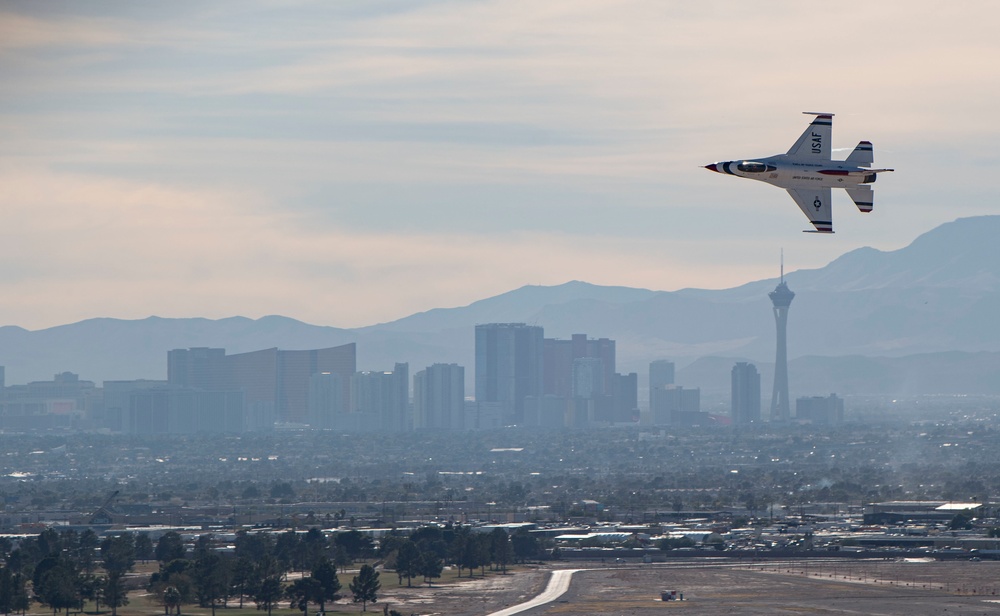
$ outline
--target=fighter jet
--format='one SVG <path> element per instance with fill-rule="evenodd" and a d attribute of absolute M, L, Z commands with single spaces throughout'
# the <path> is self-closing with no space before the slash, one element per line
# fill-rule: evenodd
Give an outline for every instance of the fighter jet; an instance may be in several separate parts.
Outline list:
<path fill-rule="evenodd" d="M 831 153 L 832 113 L 802 112 L 816 117 L 787 153 L 761 158 L 713 163 L 703 167 L 716 172 L 762 181 L 786 189 L 795 202 L 815 227 L 814 233 L 832 233 L 831 188 L 844 188 L 861 212 L 871 212 L 873 208 L 873 191 L 869 185 L 875 182 L 879 173 L 890 172 L 894 169 L 869 169 L 873 162 L 873 147 L 870 141 L 861 141 L 845 161 L 832 161 Z"/>

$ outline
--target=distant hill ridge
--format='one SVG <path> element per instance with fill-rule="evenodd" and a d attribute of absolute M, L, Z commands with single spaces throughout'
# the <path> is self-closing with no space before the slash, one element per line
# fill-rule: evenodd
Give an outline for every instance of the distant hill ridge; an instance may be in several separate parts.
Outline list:
<path fill-rule="evenodd" d="M 391 322 L 353 329 L 318 326 L 279 316 L 216 319 L 151 317 L 139 320 L 101 318 L 35 331 L 12 326 L 0 327 L 0 364 L 7 366 L 7 384 L 50 379 L 54 373 L 70 370 L 91 381 L 140 378 L 165 379 L 167 350 L 195 346 L 224 347 L 231 353 L 274 347 L 287 349 L 312 348 L 358 342 L 358 369 L 390 369 L 395 361 L 409 361 L 412 373 L 434 362 L 455 362 L 467 366 L 472 377 L 474 324 L 486 322 L 526 322 L 545 326 L 546 336 L 566 338 L 575 332 L 618 340 L 618 370 L 644 372 L 651 359 L 668 358 L 683 366 L 703 357 L 738 357 L 765 364 L 774 358 L 774 323 L 767 294 L 778 281 L 770 278 L 723 290 L 685 289 L 671 292 L 598 285 L 575 281 L 553 286 L 527 286 L 461 307 L 432 309 Z M 819 357 L 859 364 L 845 356 L 892 358 L 945 353 L 1000 353 L 1000 328 L 995 323 L 1000 310 L 1000 253 L 994 244 L 1000 233 L 1000 215 L 959 219 L 926 232 L 904 248 L 889 252 L 864 247 L 847 253 L 820 269 L 792 271 L 784 277 L 796 295 L 789 315 L 789 353 L 791 358 Z"/>

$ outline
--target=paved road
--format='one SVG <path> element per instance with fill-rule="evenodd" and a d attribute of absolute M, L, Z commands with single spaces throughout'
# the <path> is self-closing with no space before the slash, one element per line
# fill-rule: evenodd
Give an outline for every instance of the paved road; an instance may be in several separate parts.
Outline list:
<path fill-rule="evenodd" d="M 546 587 L 539 595 L 528 601 L 492 613 L 486 616 L 511 616 L 550 602 L 555 600 L 566 592 L 569 588 L 573 574 L 582 569 L 559 569 L 552 572 L 550 579 Z"/>

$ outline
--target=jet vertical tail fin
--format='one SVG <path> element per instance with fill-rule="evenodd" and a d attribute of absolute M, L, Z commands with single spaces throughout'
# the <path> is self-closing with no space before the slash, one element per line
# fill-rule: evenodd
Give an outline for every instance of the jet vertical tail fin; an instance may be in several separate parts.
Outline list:
<path fill-rule="evenodd" d="M 853 164 L 860 167 L 870 167 L 873 162 L 873 147 L 871 142 L 867 141 L 861 141 L 847 158 L 845 162 Z"/>
<path fill-rule="evenodd" d="M 786 156 L 802 159 L 813 159 L 819 161 L 831 161 L 831 153 L 832 113 L 803 112 L 808 115 L 815 115 L 815 118 L 789 150 Z"/>
<path fill-rule="evenodd" d="M 873 209 L 873 192 L 870 186 L 863 185 L 858 187 L 847 188 L 846 191 L 855 203 L 861 212 L 871 212 Z"/>

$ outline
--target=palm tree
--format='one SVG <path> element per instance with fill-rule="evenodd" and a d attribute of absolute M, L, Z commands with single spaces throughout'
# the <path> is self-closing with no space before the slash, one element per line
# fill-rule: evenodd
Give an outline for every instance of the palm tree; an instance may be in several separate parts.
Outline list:
<path fill-rule="evenodd" d="M 166 588 L 163 594 L 163 600 L 165 611 L 165 615 L 169 616 L 171 608 L 176 608 L 176 613 L 178 616 L 182 613 L 180 609 L 181 603 L 181 594 L 176 587 L 171 586 Z"/>

